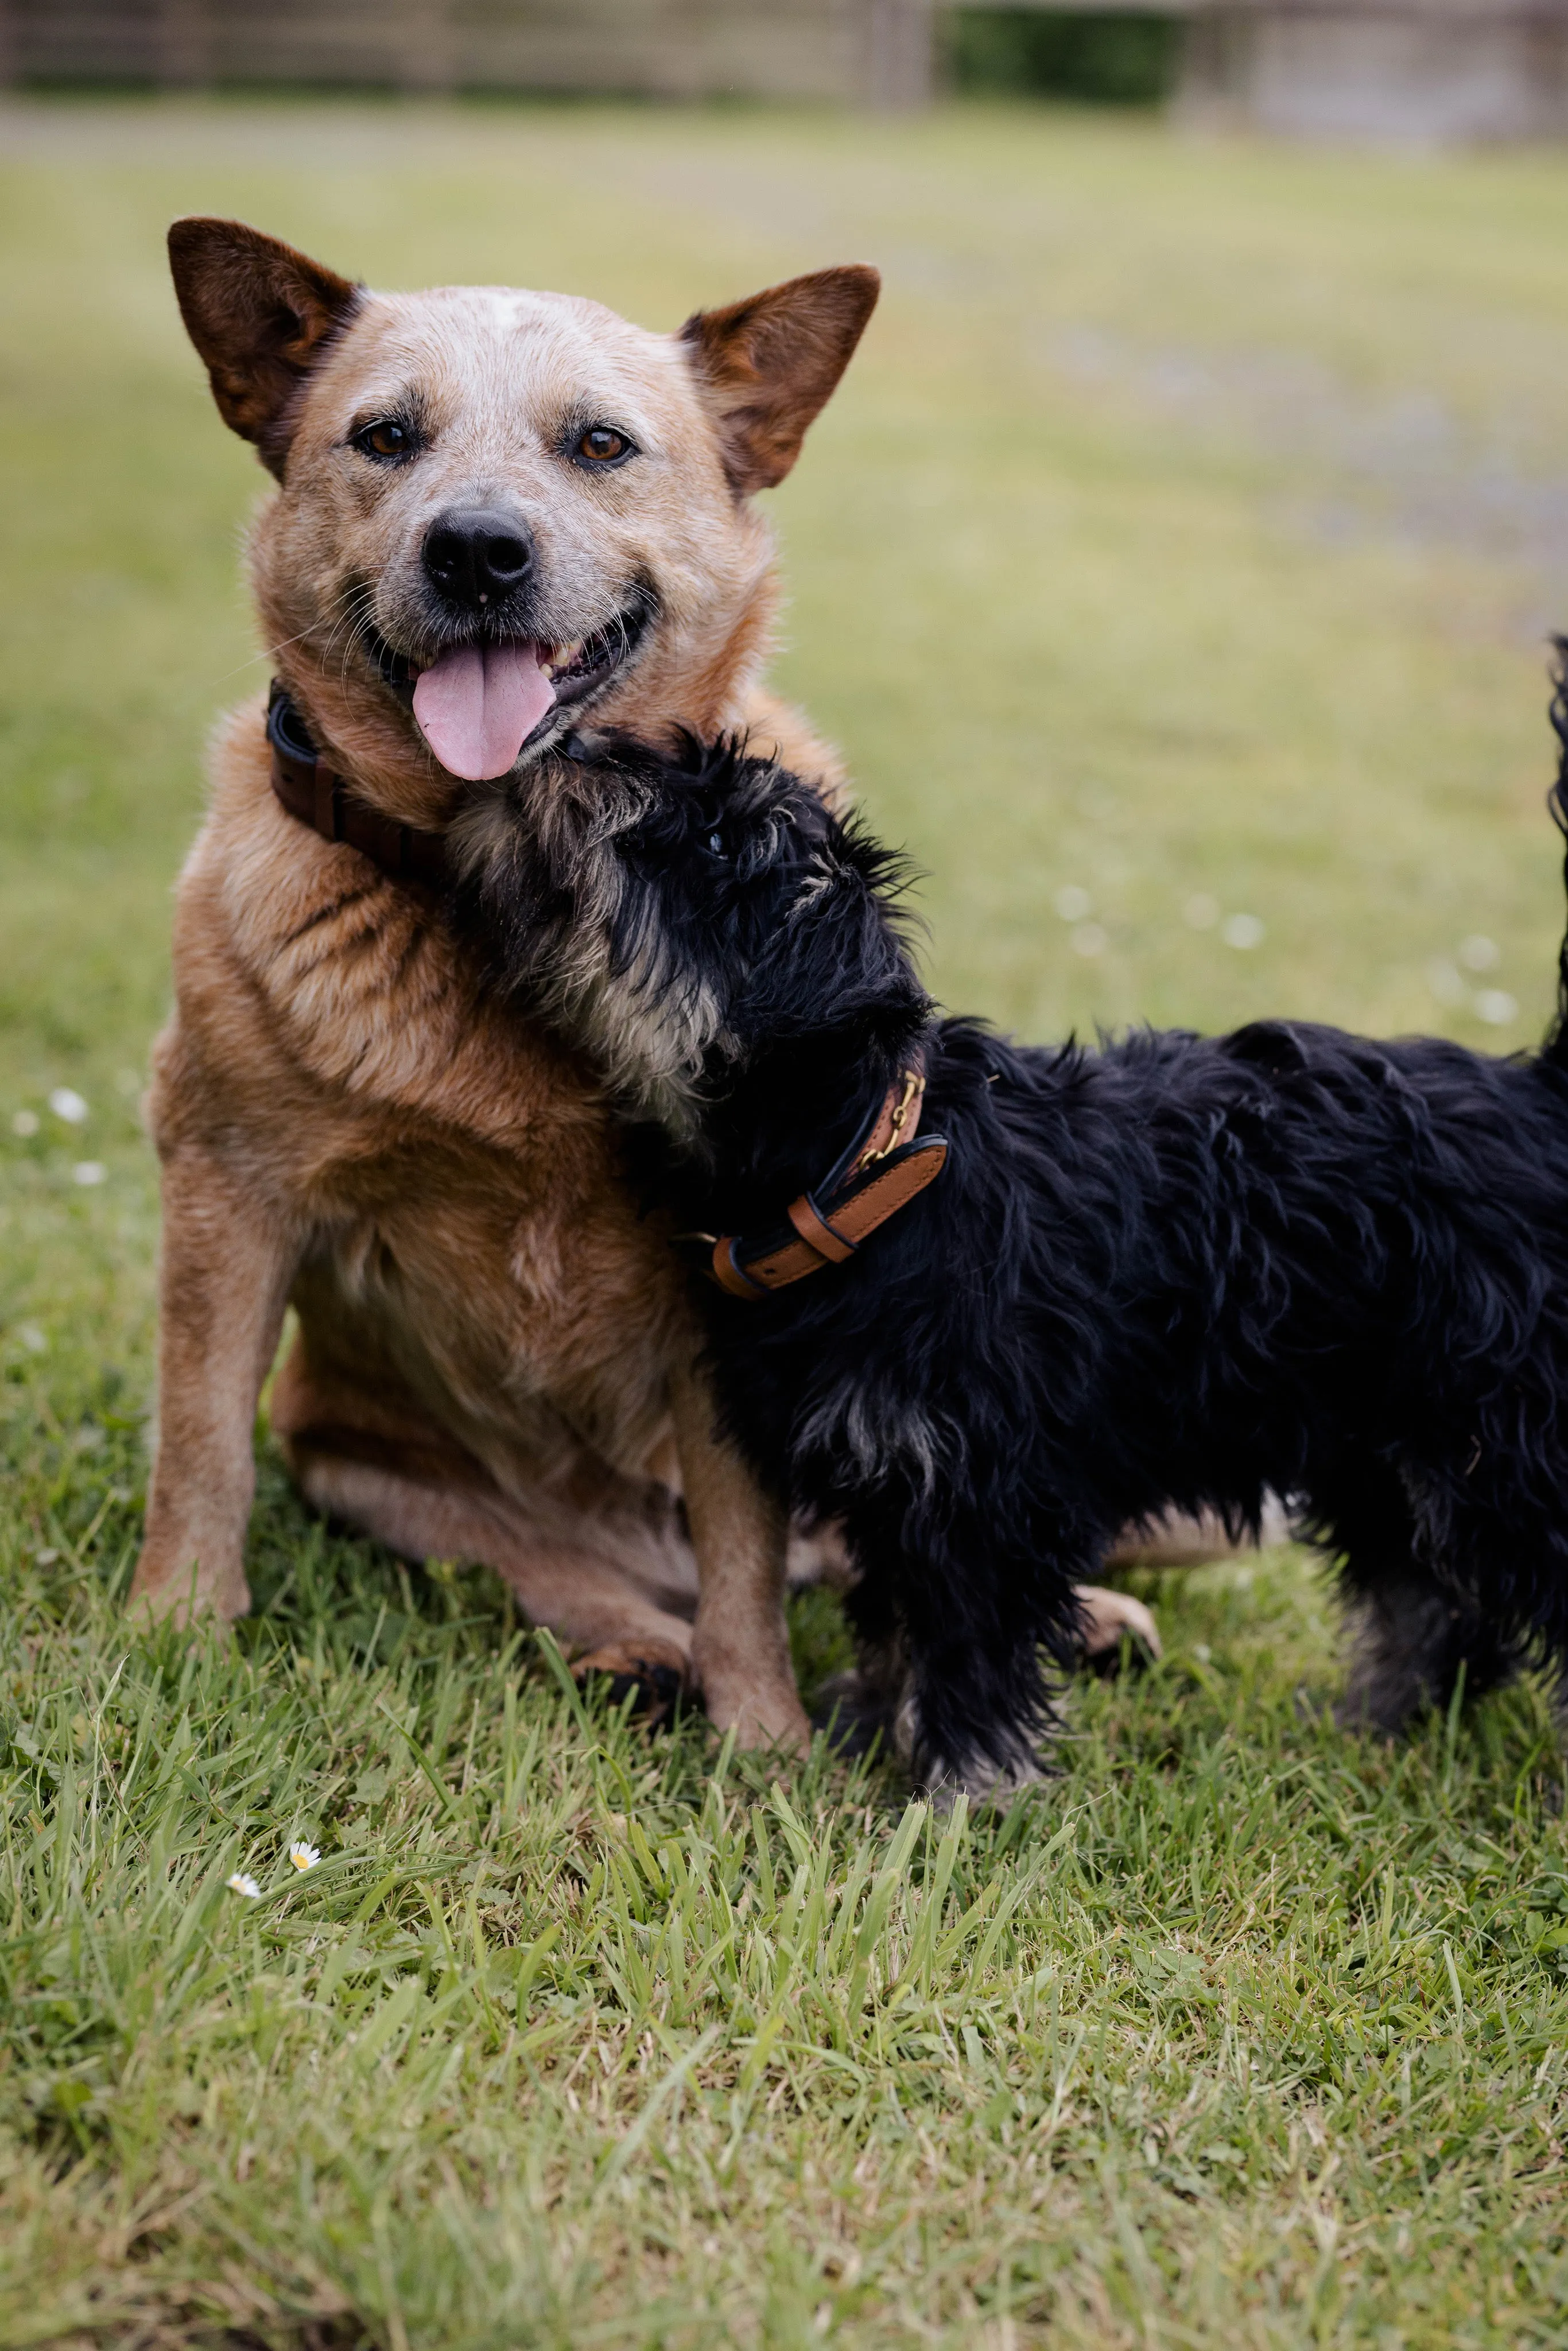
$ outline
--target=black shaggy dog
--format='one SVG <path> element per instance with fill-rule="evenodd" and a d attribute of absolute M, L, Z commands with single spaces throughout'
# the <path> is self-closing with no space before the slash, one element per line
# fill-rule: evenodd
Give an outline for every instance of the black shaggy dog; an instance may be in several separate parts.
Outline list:
<path fill-rule="evenodd" d="M 500 970 L 599 1057 L 649 1152 L 650 1180 L 734 1291 L 706 1283 L 716 1383 L 734 1437 L 798 1511 L 841 1520 L 862 1577 L 851 1599 L 868 1686 L 926 1784 L 989 1788 L 1033 1776 L 1051 1711 L 1050 1661 L 1066 1667 L 1078 1646 L 1074 1584 L 1092 1575 L 1117 1529 L 1173 1504 L 1255 1527 L 1268 1489 L 1296 1497 L 1303 1529 L 1334 1558 L 1362 1621 L 1351 1681 L 1353 1717 L 1392 1730 L 1419 1704 L 1495 1685 L 1526 1652 L 1556 1661 L 1568 1646 L 1568 1053 L 1562 1020 L 1541 1053 L 1494 1060 L 1427 1038 L 1377 1043 L 1308 1023 L 1261 1020 L 1224 1038 L 1145 1031 L 1097 1047 L 1022 1048 L 974 1020 L 935 1018 L 901 922 L 899 862 L 792 776 L 727 744 L 663 758 L 635 745 L 578 742 L 579 755 L 494 798 L 469 820 L 462 918 L 487 925 Z M 862 1163 L 899 1102 L 906 1116 L 886 1155 Z M 923 1123 L 908 1138 L 924 1070 Z"/>

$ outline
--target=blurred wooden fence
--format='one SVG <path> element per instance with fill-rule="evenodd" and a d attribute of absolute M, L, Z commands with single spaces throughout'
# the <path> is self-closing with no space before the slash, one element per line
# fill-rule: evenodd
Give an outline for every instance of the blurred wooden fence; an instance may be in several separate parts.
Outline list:
<path fill-rule="evenodd" d="M 164 87 L 339 84 L 431 91 L 492 89 L 640 94 L 674 99 L 725 94 L 846 101 L 892 107 L 918 104 L 929 95 L 932 44 L 931 0 L 0 0 L 0 75 L 9 81 L 136 82 Z"/>
<path fill-rule="evenodd" d="M 131 82 L 165 87 L 343 85 L 417 90 L 535 90 L 695 99 L 727 94 L 901 108 L 921 105 L 933 94 L 936 6 L 1051 7 L 1053 0 L 0 0 L 0 82 Z M 1147 13 L 1190 19 L 1175 99 L 1186 117 L 1301 136 L 1420 143 L 1568 136 L 1568 0 L 1071 0 L 1066 14 Z"/>

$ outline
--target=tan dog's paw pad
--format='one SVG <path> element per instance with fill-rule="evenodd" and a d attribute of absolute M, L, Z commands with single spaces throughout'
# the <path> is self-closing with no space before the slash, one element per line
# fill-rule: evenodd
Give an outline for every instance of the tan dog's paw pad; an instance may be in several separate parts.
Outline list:
<path fill-rule="evenodd" d="M 1161 1659 L 1163 1648 L 1153 1614 L 1145 1605 L 1130 1595 L 1103 1587 L 1081 1586 L 1076 1594 L 1080 1605 L 1083 1662 L 1095 1673 L 1107 1677 L 1124 1670 L 1124 1664 L 1138 1671 Z"/>
<path fill-rule="evenodd" d="M 610 1644 L 573 1662 L 571 1672 L 580 1685 L 604 1684 L 603 1693 L 612 1707 L 620 1707 L 633 1693 L 632 1714 L 652 1729 L 667 1723 L 689 1688 L 688 1677 L 684 1661 L 626 1644 Z"/>

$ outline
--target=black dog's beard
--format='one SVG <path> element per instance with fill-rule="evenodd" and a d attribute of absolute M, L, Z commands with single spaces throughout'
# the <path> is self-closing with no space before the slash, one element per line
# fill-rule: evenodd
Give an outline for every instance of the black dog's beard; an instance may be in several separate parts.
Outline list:
<path fill-rule="evenodd" d="M 701 972 L 678 961 L 644 894 L 636 893 L 625 851 L 648 819 L 651 799 L 645 775 L 626 762 L 546 758 L 523 778 L 473 795 L 450 840 L 458 873 L 454 913 L 458 927 L 485 940 L 495 983 L 553 1025 L 590 1059 L 627 1119 L 647 1120 L 688 1143 L 698 1131 L 697 1096 L 704 1067 L 722 1043 L 722 1016 Z"/>
<path fill-rule="evenodd" d="M 651 1123 L 697 1160 L 722 1156 L 717 1108 L 737 1091 L 766 1096 L 759 1065 L 771 1057 L 779 1100 L 776 1136 L 758 1134 L 755 1108 L 727 1123 L 779 1180 L 779 1150 L 797 1146 L 802 1121 L 825 1136 L 839 1112 L 838 1083 L 824 1084 L 823 1018 L 841 998 L 851 1024 L 867 991 L 869 956 L 835 938 L 832 970 L 810 955 L 799 994 L 782 986 L 820 902 L 856 885 L 867 936 L 904 977 L 883 1061 L 924 1023 L 929 1010 L 884 900 L 903 883 L 900 862 L 852 828 L 834 826 L 818 796 L 790 775 L 729 739 L 706 747 L 684 736 L 667 757 L 622 737 L 578 739 L 573 758 L 548 758 L 524 778 L 474 793 L 450 840 L 459 877 L 453 911 L 459 927 L 486 940 L 496 982 L 550 1021 L 591 1060 L 627 1120 Z M 853 1114 L 888 1072 L 861 1067 L 865 1047 L 857 1029 L 845 1040 Z"/>

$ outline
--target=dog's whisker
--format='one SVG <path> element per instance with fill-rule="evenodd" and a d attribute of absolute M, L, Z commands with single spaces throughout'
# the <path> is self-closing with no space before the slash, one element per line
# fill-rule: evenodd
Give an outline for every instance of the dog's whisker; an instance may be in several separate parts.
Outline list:
<path fill-rule="evenodd" d="M 252 667 L 274 661 L 279 653 L 306 640 L 319 624 L 319 618 L 295 634 L 268 643 L 225 673 L 219 674 L 208 682 L 212 686 L 221 685 Z M 353 591 L 346 590 L 333 599 L 325 610 L 330 613 L 334 605 L 341 602 Z"/>

